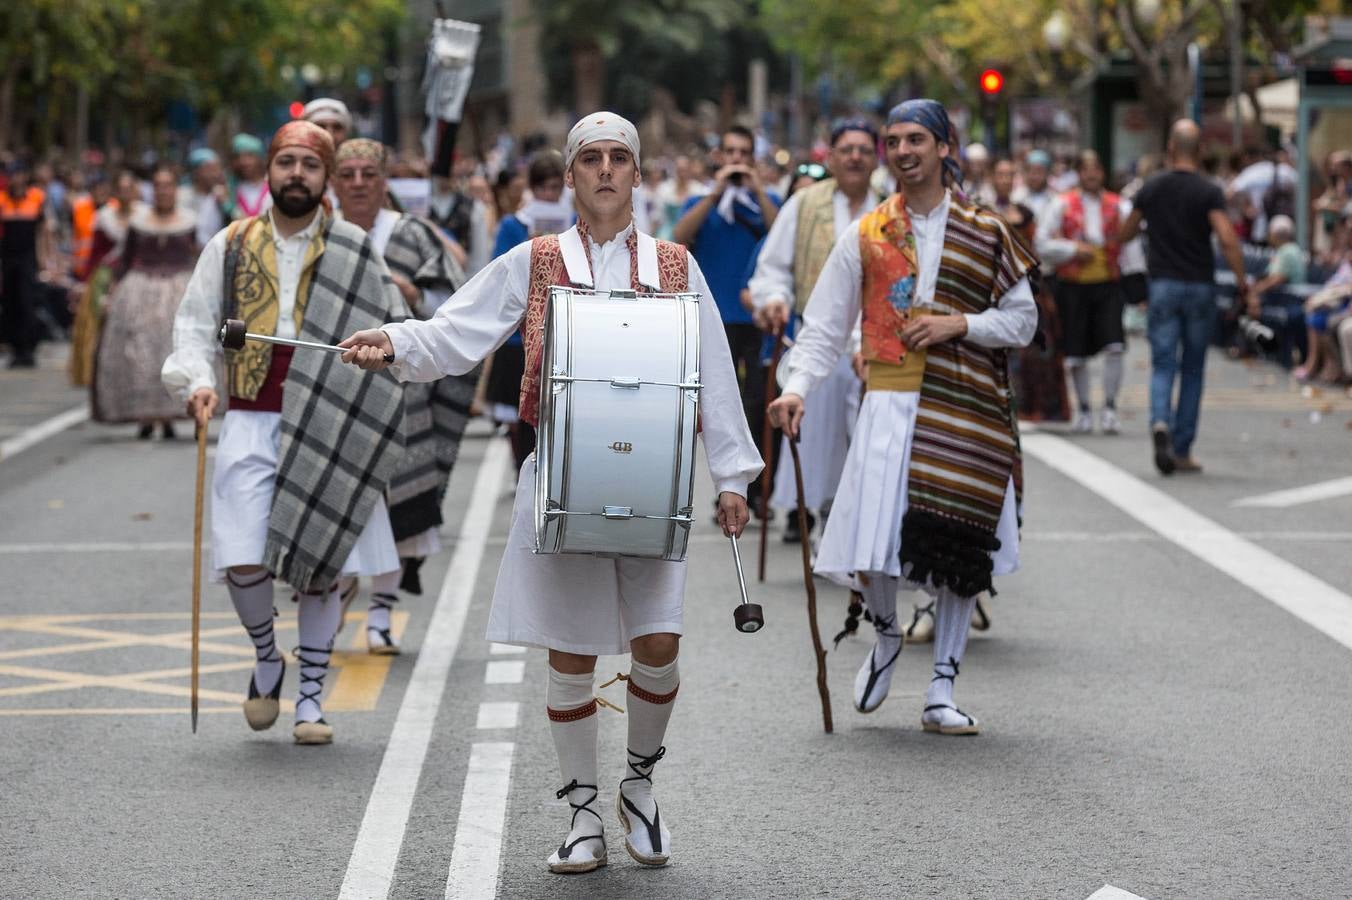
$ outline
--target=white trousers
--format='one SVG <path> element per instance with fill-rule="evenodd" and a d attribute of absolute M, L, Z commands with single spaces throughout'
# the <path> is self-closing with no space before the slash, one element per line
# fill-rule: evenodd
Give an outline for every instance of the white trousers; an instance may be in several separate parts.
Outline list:
<path fill-rule="evenodd" d="M 225 569 L 263 564 L 269 520 L 277 472 L 280 440 L 280 413 L 231 410 L 225 414 L 217 444 L 212 489 L 211 527 L 212 531 L 212 560 L 215 581 L 223 581 Z M 378 574 L 399 570 L 399 559 L 385 502 L 380 497 L 341 571 L 341 576 Z"/>

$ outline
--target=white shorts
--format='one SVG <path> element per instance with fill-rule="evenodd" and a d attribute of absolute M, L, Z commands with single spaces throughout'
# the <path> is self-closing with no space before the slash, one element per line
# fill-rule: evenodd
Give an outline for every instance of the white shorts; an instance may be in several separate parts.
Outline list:
<path fill-rule="evenodd" d="M 215 581 L 223 581 L 225 570 L 232 567 L 262 565 L 277 471 L 281 413 L 231 410 L 224 416 L 217 444 L 212 489 L 212 561 Z M 368 521 L 343 566 L 340 575 L 374 575 L 398 570 L 400 566 L 387 509 L 383 498 L 378 498 Z"/>
<path fill-rule="evenodd" d="M 687 563 L 635 558 L 610 558 L 573 554 L 535 554 L 534 497 L 535 459 L 533 453 L 521 467 L 513 510 L 511 526 L 498 575 L 487 632 L 488 641 L 544 648 L 585 655 L 616 655 L 630 652 L 630 642 L 636 637 L 657 633 L 683 634 L 683 598 Z"/>

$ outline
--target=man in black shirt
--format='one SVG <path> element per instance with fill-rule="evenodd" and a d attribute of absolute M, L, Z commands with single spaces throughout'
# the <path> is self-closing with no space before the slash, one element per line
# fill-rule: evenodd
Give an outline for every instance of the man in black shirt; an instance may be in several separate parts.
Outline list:
<path fill-rule="evenodd" d="M 7 190 L 0 197 L 0 325 L 4 341 L 10 344 L 13 354 L 10 364 L 12 368 L 34 367 L 38 335 L 36 312 L 41 281 L 45 280 L 46 264 L 52 249 L 46 214 L 45 192 L 31 182 L 30 172 L 16 167 L 10 174 Z"/>
<path fill-rule="evenodd" d="M 1190 453 L 1197 430 L 1205 360 L 1215 318 L 1213 253 L 1210 240 L 1213 231 L 1235 276 L 1237 292 L 1242 300 L 1248 290 L 1239 243 L 1227 216 L 1223 191 L 1198 172 L 1200 132 L 1195 122 L 1184 119 L 1173 124 L 1168 141 L 1169 169 L 1152 177 L 1137 194 L 1133 211 L 1120 228 L 1119 241 L 1124 244 L 1140 233 L 1142 221 L 1148 222 L 1147 239 L 1150 286 L 1147 327 L 1152 357 L 1150 398 L 1154 463 L 1162 474 L 1201 472 L 1201 467 Z M 1177 407 L 1171 402 L 1176 378 L 1180 380 Z"/>

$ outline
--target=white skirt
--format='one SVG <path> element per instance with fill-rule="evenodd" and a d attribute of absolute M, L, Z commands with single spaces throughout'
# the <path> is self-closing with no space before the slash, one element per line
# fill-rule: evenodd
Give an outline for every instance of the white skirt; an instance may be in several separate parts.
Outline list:
<path fill-rule="evenodd" d="M 212 489 L 212 555 L 215 581 L 223 581 L 226 569 L 238 566 L 262 565 L 277 471 L 281 413 L 238 410 L 228 410 L 224 416 L 217 444 Z M 399 570 L 400 563 L 384 498 L 378 498 L 367 523 L 341 569 L 340 576 L 380 574 Z"/>
<path fill-rule="evenodd" d="M 521 467 L 510 529 L 495 588 L 486 637 L 489 641 L 550 649 L 585 655 L 615 655 L 629 653 L 632 638 L 655 633 L 683 634 L 683 598 L 687 563 L 635 558 L 604 558 L 582 554 L 535 554 L 534 497 L 535 458 L 532 453 Z"/>
<path fill-rule="evenodd" d="M 805 405 L 805 413 L 800 428 L 799 454 L 804 486 L 804 502 L 808 509 L 819 510 L 835 497 L 850 444 L 850 438 L 859 410 L 861 381 L 853 373 L 851 355 L 843 355 L 835 368 L 811 394 Z M 781 509 L 796 509 L 797 493 L 791 454 L 786 437 L 780 444 L 771 506 Z"/>
<path fill-rule="evenodd" d="M 880 572 L 900 578 L 901 522 L 908 506 L 907 487 L 913 433 L 919 401 L 919 392 L 873 391 L 865 395 L 835 501 L 818 550 L 814 571 L 844 586 L 851 586 L 851 575 L 857 572 Z M 996 535 L 1002 545 L 992 555 L 995 575 L 1011 574 L 1019 568 L 1019 535 L 1016 503 L 1012 479 L 1007 488 Z M 904 581 L 902 588 L 932 591 L 932 587 Z"/>

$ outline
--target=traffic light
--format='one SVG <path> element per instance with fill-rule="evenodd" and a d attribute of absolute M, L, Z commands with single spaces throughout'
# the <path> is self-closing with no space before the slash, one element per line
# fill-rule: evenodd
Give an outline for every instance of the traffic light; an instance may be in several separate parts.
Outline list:
<path fill-rule="evenodd" d="M 301 118 L 304 113 L 305 104 L 300 101 L 294 101 L 289 104 L 288 110 L 292 120 Z"/>
<path fill-rule="evenodd" d="M 1002 74 L 999 70 L 993 69 L 987 69 L 980 74 L 979 85 L 982 93 L 990 97 L 998 95 L 1002 90 L 1004 83 L 1004 79 Z"/>

